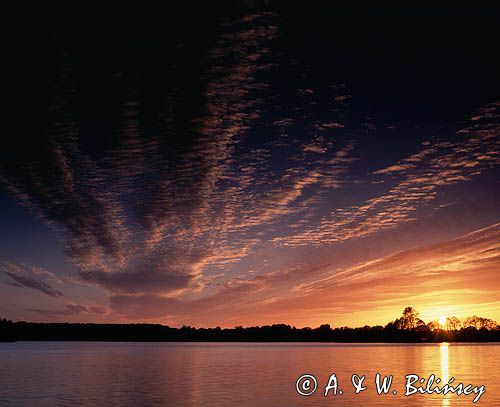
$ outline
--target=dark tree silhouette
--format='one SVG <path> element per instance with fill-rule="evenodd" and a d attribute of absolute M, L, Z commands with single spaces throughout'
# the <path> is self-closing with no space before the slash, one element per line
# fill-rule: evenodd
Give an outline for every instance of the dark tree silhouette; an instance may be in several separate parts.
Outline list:
<path fill-rule="evenodd" d="M 435 320 L 430 322 L 427 325 L 430 330 L 433 331 L 440 329 L 440 325 L 438 321 Z"/>
<path fill-rule="evenodd" d="M 471 317 L 469 317 L 464 319 L 463 324 L 463 328 L 473 327 L 478 330 L 483 329 L 489 329 L 489 330 L 498 328 L 498 324 L 494 321 L 490 319 L 486 318 L 479 317 L 475 315 Z"/>
<path fill-rule="evenodd" d="M 409 306 L 404 309 L 402 315 L 399 319 L 397 324 L 399 329 L 408 330 L 413 329 L 425 324 L 419 317 L 419 312 L 414 308 Z"/>
<path fill-rule="evenodd" d="M 452 317 L 447 318 L 446 323 L 447 330 L 459 330 L 462 326 L 461 320 L 454 316 Z"/>
<path fill-rule="evenodd" d="M 500 341 L 500 330 L 496 322 L 490 319 L 474 316 L 461 321 L 454 317 L 449 318 L 448 330 L 443 330 L 434 320 L 427 325 L 418 317 L 418 312 L 412 307 L 406 307 L 401 318 L 389 323 L 385 326 L 366 326 L 358 328 L 341 327 L 333 328 L 328 324 L 324 324 L 317 328 L 298 328 L 283 324 L 257 327 L 213 328 L 198 328 L 187 326 L 176 328 L 155 324 L 106 324 L 72 323 L 46 323 L 14 322 L 0 318 L 0 341 L 24 340 L 43 341 L 93 341 L 197 341 L 218 342 L 229 341 L 250 342 L 254 341 L 267 342 L 279 341 L 288 342 L 416 342 L 428 341 L 433 342 L 451 341 L 461 342 Z"/>

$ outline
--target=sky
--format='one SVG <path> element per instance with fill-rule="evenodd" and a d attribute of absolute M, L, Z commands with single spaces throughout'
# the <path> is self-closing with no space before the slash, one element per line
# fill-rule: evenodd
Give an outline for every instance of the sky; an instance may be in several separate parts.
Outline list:
<path fill-rule="evenodd" d="M 500 320 L 500 103 L 495 41 L 499 33 L 495 10 L 467 8 L 425 10 L 416 6 L 393 8 L 325 4 L 306 7 L 284 2 L 246 1 L 171 10 L 161 30 L 141 33 L 22 33 L 13 38 L 7 62 L 15 88 L 0 143 L 0 316 L 13 320 L 89 322 L 155 322 L 173 326 L 226 327 L 284 323 L 299 326 L 353 326 L 384 324 L 398 317 L 405 306 L 414 306 L 426 322 L 442 315 L 464 317 L 474 314 Z"/>

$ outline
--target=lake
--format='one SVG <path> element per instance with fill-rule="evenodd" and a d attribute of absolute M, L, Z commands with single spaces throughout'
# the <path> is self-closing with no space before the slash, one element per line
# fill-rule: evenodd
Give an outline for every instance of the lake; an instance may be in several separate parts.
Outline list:
<path fill-rule="evenodd" d="M 236 406 L 350 406 L 354 405 L 373 406 L 387 405 L 438 406 L 473 405 L 474 394 L 468 395 L 415 394 L 405 398 L 405 374 L 416 374 L 427 379 L 432 373 L 445 380 L 455 376 L 455 385 L 459 383 L 485 386 L 486 391 L 475 405 L 500 405 L 500 387 L 495 376 L 500 358 L 500 344 L 345 344 L 301 343 L 120 343 L 86 342 L 18 342 L 14 343 L 0 343 L 0 405 L 5 406 Z M 296 380 L 305 373 L 315 375 L 318 385 L 317 390 L 312 396 L 302 396 L 297 393 Z M 375 386 L 375 373 L 395 376 L 389 394 L 378 395 Z M 325 386 L 332 372 L 336 375 L 342 394 L 323 396 Z M 364 382 L 365 390 L 356 395 L 350 378 L 354 374 L 367 376 Z"/>

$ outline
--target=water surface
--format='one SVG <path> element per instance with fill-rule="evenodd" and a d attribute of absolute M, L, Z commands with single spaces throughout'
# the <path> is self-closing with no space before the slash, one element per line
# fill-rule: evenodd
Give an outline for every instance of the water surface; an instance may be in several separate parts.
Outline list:
<path fill-rule="evenodd" d="M 475 405 L 500 405 L 500 387 L 495 378 L 500 354 L 500 344 L 353 344 L 271 343 L 114 343 L 92 342 L 20 342 L 0 344 L 0 406 L 141 406 L 296 406 L 319 405 L 349 406 L 353 405 L 376 406 L 385 405 L 438 406 L 472 405 L 473 396 L 416 395 L 404 397 L 405 374 L 414 373 L 426 378 L 433 373 L 447 381 L 452 375 L 458 383 L 485 385 L 486 392 Z M 295 381 L 304 373 L 314 374 L 318 381 L 318 390 L 311 397 L 299 396 L 295 389 Z M 377 395 L 374 382 L 376 372 L 394 375 L 393 387 L 399 394 Z M 323 397 L 323 390 L 331 373 L 337 374 L 342 395 Z M 367 376 L 365 383 L 367 389 L 356 396 L 350 379 L 353 373 Z"/>

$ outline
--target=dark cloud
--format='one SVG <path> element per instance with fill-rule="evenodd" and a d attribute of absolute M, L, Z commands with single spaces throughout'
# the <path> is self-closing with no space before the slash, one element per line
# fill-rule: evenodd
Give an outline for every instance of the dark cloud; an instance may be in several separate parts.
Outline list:
<path fill-rule="evenodd" d="M 253 301 L 251 296 L 266 287 L 265 281 L 259 280 L 248 280 L 236 278 L 225 283 L 218 291 L 213 294 L 197 300 L 181 300 L 177 298 L 151 294 L 135 295 L 115 295 L 110 297 L 111 309 L 115 312 L 125 316 L 130 319 L 140 319 L 160 317 L 171 317 L 176 318 L 196 314 L 212 314 L 216 311 L 218 312 L 222 309 L 231 309 L 237 304 L 243 304 L 249 301 Z"/>
<path fill-rule="evenodd" d="M 291 95 L 280 95 L 269 84 L 281 59 L 271 50 L 280 38 L 278 15 L 267 12 L 222 19 L 199 50 L 204 56 L 200 65 L 181 43 L 163 44 L 171 54 L 159 60 L 159 88 L 145 93 L 145 73 L 125 61 L 119 76 L 106 58 L 102 62 L 112 76 L 102 79 L 117 88 L 98 88 L 103 107 L 89 90 L 78 84 L 77 65 L 70 51 L 54 54 L 55 69 L 51 73 L 51 106 L 36 130 L 23 121 L 18 137 L 1 149 L 0 182 L 24 205 L 59 231 L 67 254 L 77 266 L 84 281 L 100 285 L 114 292 L 131 293 L 173 293 L 188 288 L 200 289 L 203 273 L 226 271 L 276 232 L 275 225 L 284 219 L 297 222 L 306 208 L 327 200 L 328 191 L 339 188 L 346 170 L 353 161 L 351 142 L 336 142 L 331 135 L 344 127 L 340 113 L 349 98 L 344 87 L 328 85 L 325 90 L 309 84 L 301 67 L 295 64 L 290 74 L 298 83 L 291 90 Z M 316 115 L 314 106 L 327 97 L 328 119 Z M 263 114 L 265 109 L 282 118 L 268 120 Z M 254 133 L 264 128 L 269 137 Z"/>
<path fill-rule="evenodd" d="M 173 291 L 188 287 L 195 277 L 188 274 L 175 274 L 165 269 L 160 271 L 156 270 L 143 269 L 142 271 L 134 272 L 108 273 L 101 271 L 95 271 L 83 274 L 82 277 L 89 282 L 95 282 L 112 291 L 125 292 L 162 292 Z"/>
<path fill-rule="evenodd" d="M 104 315 L 108 312 L 107 308 L 100 306 L 88 306 L 70 303 L 67 303 L 64 308 L 49 309 L 37 308 L 25 308 L 26 311 L 36 313 L 42 315 L 46 317 L 50 317 L 71 316 L 83 314 L 98 315 Z"/>
<path fill-rule="evenodd" d="M 73 314 L 79 314 L 83 313 L 88 314 L 95 314 L 102 315 L 107 313 L 107 309 L 105 307 L 99 306 L 88 306 L 76 304 L 66 304 L 66 307 L 69 312 Z"/>
<path fill-rule="evenodd" d="M 39 268 L 15 265 L 15 264 L 4 262 L 0 264 L 0 272 L 9 277 L 13 281 L 7 282 L 10 284 L 19 287 L 28 288 L 39 291 L 51 297 L 62 297 L 63 293 L 53 288 L 46 280 L 54 280 L 55 276 L 51 273 L 45 270 Z"/>

